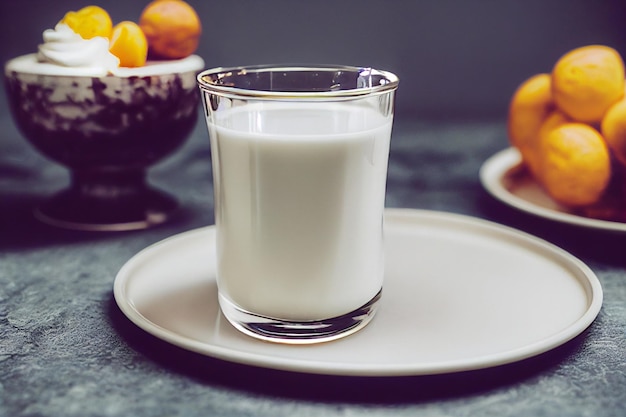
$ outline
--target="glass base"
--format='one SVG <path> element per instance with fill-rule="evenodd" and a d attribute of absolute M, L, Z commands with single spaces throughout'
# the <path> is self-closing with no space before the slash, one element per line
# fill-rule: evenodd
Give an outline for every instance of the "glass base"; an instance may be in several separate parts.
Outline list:
<path fill-rule="evenodd" d="M 361 329 L 369 323 L 375 314 L 382 289 L 368 302 L 361 307 L 347 314 L 327 319 L 310 321 L 292 321 L 272 318 L 248 312 L 238 307 L 219 293 L 219 302 L 222 313 L 231 324 L 240 331 L 255 338 L 271 342 L 290 344 L 311 344 L 331 341 L 351 335 Z"/>

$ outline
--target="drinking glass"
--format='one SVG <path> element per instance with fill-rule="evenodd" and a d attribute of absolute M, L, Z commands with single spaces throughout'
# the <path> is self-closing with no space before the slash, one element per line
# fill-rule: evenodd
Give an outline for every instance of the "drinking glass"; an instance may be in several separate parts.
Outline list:
<path fill-rule="evenodd" d="M 382 291 L 384 270 L 383 217 L 389 148 L 398 78 L 392 73 L 368 68 L 322 65 L 292 66 L 257 66 L 209 69 L 197 75 L 210 139 L 215 201 L 218 299 L 223 315 L 240 331 L 263 340 L 299 344 L 328 341 L 349 335 L 364 327 L 374 316 Z"/>

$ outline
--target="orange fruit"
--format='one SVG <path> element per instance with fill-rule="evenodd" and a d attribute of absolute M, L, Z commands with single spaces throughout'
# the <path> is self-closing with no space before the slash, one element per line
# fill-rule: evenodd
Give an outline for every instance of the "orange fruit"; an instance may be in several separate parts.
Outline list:
<path fill-rule="evenodd" d="M 578 207 L 590 205 L 599 201 L 609 184 L 611 177 L 611 159 L 609 151 L 603 138 L 597 130 L 586 124 L 580 123 L 564 123 L 548 132 L 541 140 L 540 145 L 541 160 L 542 184 L 550 196 L 556 201 L 564 205 L 572 207 Z"/>
<path fill-rule="evenodd" d="M 539 169 L 537 159 L 539 136 L 539 130 L 546 118 L 554 108 L 551 93 L 551 80 L 549 74 L 537 74 L 524 81 L 514 93 L 510 102 L 507 123 L 507 130 L 510 143 L 520 151 L 523 161 L 533 175 L 538 175 Z"/>
<path fill-rule="evenodd" d="M 616 159 L 623 165 L 626 166 L 626 96 L 609 108 L 604 117 L 601 124 L 601 131 L 608 145 Z"/>
<path fill-rule="evenodd" d="M 537 134 L 536 153 L 535 161 L 536 167 L 534 171 L 534 176 L 541 184 L 542 180 L 542 161 L 543 155 L 542 153 L 541 142 L 545 136 L 549 134 L 552 130 L 566 123 L 571 122 L 571 119 L 558 109 L 553 109 L 543 121 L 540 126 Z"/>
<path fill-rule="evenodd" d="M 555 109 L 546 117 L 540 127 L 538 135 L 540 139 L 545 136 L 553 129 L 560 126 L 565 123 L 572 122 L 570 118 L 561 111 L 559 109 Z"/>
<path fill-rule="evenodd" d="M 119 58 L 121 67 L 137 67 L 142 66 L 146 63 L 148 48 L 147 40 L 142 30 L 135 22 L 129 21 L 123 21 L 113 27 L 109 48 L 110 52 Z"/>
<path fill-rule="evenodd" d="M 98 36 L 109 38 L 112 31 L 112 21 L 107 11 L 97 6 L 87 6 L 77 11 L 68 11 L 60 22 L 66 24 L 83 38 L 88 39 Z"/>
<path fill-rule="evenodd" d="M 619 53 L 612 48 L 601 45 L 591 45 L 574 49 L 561 57 L 556 63 L 552 71 L 552 92 L 555 103 L 561 110 L 574 120 L 587 123 L 598 123 L 610 106 L 616 102 L 624 95 L 625 79 L 624 63 Z"/>
<path fill-rule="evenodd" d="M 156 0 L 149 3 L 142 12 L 139 21 L 139 25 L 145 34 L 148 42 L 150 56 L 166 59 L 179 59 L 190 55 L 197 49 L 202 29 L 199 17 L 193 8 L 183 0 Z"/>

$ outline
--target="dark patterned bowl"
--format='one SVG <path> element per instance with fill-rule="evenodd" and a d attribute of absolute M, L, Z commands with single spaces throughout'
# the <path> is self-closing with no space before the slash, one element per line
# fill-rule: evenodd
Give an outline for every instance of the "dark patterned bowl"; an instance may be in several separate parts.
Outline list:
<path fill-rule="evenodd" d="M 47 157 L 67 167 L 71 173 L 71 184 L 35 210 L 36 216 L 47 223 L 66 228 L 86 230 L 124 230 L 145 228 L 166 221 L 177 207 L 176 199 L 146 185 L 146 169 L 175 151 L 185 142 L 197 122 L 199 97 L 195 76 L 205 65 L 201 58 L 194 56 L 178 61 L 156 62 L 137 69 L 121 69 L 117 75 L 63 74 L 64 69 L 47 64 L 38 64 L 34 55 L 27 55 L 10 60 L 5 67 L 6 90 L 12 114 L 19 129 L 35 148 Z"/>

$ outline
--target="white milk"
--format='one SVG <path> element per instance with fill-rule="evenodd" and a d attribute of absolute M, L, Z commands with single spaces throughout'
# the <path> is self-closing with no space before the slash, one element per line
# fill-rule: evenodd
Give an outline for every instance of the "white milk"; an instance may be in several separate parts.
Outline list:
<path fill-rule="evenodd" d="M 366 104 L 344 103 L 248 104 L 217 113 L 218 125 L 209 122 L 213 157 L 218 233 L 218 284 L 220 293 L 242 309 L 270 317 L 291 320 L 307 320 L 329 318 L 353 311 L 372 299 L 381 290 L 383 275 L 382 223 L 390 136 L 392 123 L 391 116 L 384 117 Z"/>

